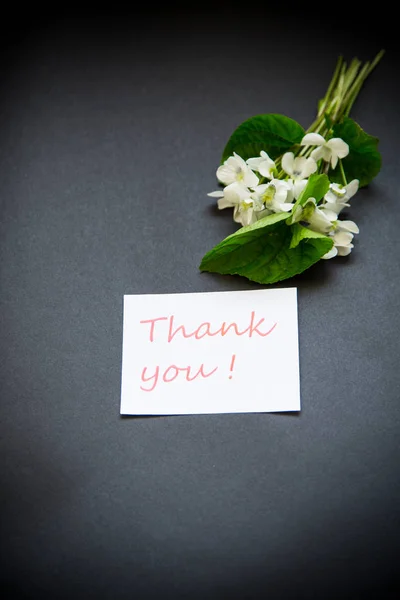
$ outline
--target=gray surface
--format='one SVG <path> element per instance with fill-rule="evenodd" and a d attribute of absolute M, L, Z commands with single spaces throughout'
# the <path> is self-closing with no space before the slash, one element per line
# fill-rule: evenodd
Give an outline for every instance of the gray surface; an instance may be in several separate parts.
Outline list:
<path fill-rule="evenodd" d="M 371 58 L 380 48 L 381 39 L 324 29 L 301 44 L 292 36 L 299 25 L 270 21 L 267 29 L 259 19 L 227 21 L 210 13 L 201 19 L 139 20 L 119 29 L 105 23 L 57 26 L 37 30 L 8 48 L 1 97 L 0 199 L 1 205 L 1 449 L 3 460 L 1 484 L 4 558 L 2 578 L 9 597 L 77 598 L 288 598 L 363 597 L 367 589 L 386 599 L 389 584 L 395 582 L 399 531 L 399 334 L 398 83 L 393 80 L 398 58 L 392 49 L 366 86 L 352 114 L 367 131 L 380 137 L 384 168 L 373 184 L 354 199 L 351 214 L 361 230 L 350 258 L 322 263 L 286 284 L 298 286 L 302 410 L 300 415 L 262 414 L 132 418 L 119 417 L 122 328 L 122 294 L 236 290 L 257 287 L 243 279 L 199 273 L 201 255 L 234 230 L 230 214 L 217 212 L 206 193 L 216 189 L 215 172 L 224 145 L 234 128 L 247 117 L 264 112 L 282 112 L 307 127 L 313 118 L 317 99 L 323 95 L 338 54 Z"/>

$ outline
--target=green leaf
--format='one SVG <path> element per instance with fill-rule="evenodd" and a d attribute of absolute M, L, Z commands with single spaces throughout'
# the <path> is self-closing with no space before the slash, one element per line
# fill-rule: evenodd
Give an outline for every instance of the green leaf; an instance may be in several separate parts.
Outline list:
<path fill-rule="evenodd" d="M 292 228 L 292 237 L 290 245 L 290 249 L 296 248 L 302 240 L 319 239 L 326 239 L 331 240 L 331 238 L 300 225 L 301 224 L 295 223 Z M 334 242 L 332 242 L 329 251 L 332 247 Z"/>
<path fill-rule="evenodd" d="M 280 213 L 267 216 L 254 224 L 240 229 L 235 233 L 229 236 L 204 256 L 199 269 L 204 271 L 235 275 L 242 275 L 253 281 L 263 284 L 269 284 L 292 277 L 304 271 L 315 263 L 332 248 L 334 242 L 331 238 L 311 231 L 299 225 L 289 227 L 285 222 L 288 217 L 286 213 Z"/>
<path fill-rule="evenodd" d="M 291 215 L 288 220 L 288 224 L 293 223 L 293 220 L 296 219 L 297 213 L 297 208 L 304 205 L 309 198 L 314 198 L 317 203 L 324 197 L 329 188 L 330 182 L 328 177 L 324 174 L 314 174 L 311 175 L 305 188 L 295 203 L 291 212 Z"/>
<path fill-rule="evenodd" d="M 279 213 L 273 213 L 261 219 L 250 225 L 241 228 L 234 233 L 227 237 L 226 240 L 237 236 L 246 235 L 251 232 L 261 229 L 287 219 L 290 213 L 283 212 Z"/>
<path fill-rule="evenodd" d="M 303 206 L 309 198 L 314 198 L 317 203 L 322 199 L 327 192 L 329 188 L 330 182 L 328 177 L 324 174 L 314 174 L 311 175 L 305 188 L 299 197 L 295 205 L 296 206 Z"/>
<path fill-rule="evenodd" d="M 243 122 L 234 132 L 230 138 L 224 150 L 222 157 L 222 163 L 235 152 L 245 160 L 251 157 L 258 157 L 262 149 L 274 160 L 279 156 L 288 150 L 294 145 L 300 143 L 305 134 L 304 130 L 297 122 L 290 118 L 279 114 L 267 114 L 252 117 Z"/>
<path fill-rule="evenodd" d="M 336 125 L 333 130 L 333 136 L 341 138 L 348 144 L 350 150 L 349 155 L 342 160 L 344 171 L 348 182 L 354 179 L 358 179 L 360 183 L 360 187 L 367 185 L 380 172 L 382 159 L 377 147 L 378 147 L 379 139 L 368 134 L 351 118 L 345 117 L 342 122 Z M 339 166 L 334 170 L 330 170 L 330 180 L 336 182 L 343 183 Z"/>

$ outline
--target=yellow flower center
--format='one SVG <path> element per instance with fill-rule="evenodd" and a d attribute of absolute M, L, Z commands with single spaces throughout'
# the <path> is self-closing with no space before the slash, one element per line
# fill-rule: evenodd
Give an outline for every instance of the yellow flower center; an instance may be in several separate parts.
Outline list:
<path fill-rule="evenodd" d="M 276 192 L 276 188 L 274 184 L 270 184 L 265 191 L 261 198 L 263 202 L 266 205 L 271 204 L 274 198 Z"/>
<path fill-rule="evenodd" d="M 240 206 L 242 211 L 251 208 L 253 206 L 253 202 L 251 201 L 243 200 L 242 202 L 241 200 Z"/>
<path fill-rule="evenodd" d="M 242 181 L 244 177 L 243 169 L 241 167 L 237 167 L 236 170 L 236 180 L 238 181 Z"/>

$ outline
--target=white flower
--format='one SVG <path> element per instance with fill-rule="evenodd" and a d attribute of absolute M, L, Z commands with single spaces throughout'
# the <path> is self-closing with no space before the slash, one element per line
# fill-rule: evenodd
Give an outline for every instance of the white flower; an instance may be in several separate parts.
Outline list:
<path fill-rule="evenodd" d="M 334 245 L 331 250 L 321 258 L 329 259 L 338 255 L 344 256 L 350 253 L 353 246 L 352 241 L 355 233 L 359 233 L 358 226 L 352 221 L 343 221 L 337 220 L 337 214 L 323 206 L 320 208 L 317 204 L 314 198 L 309 198 L 303 208 L 298 206 L 292 222 L 298 222 L 314 231 L 327 235 L 333 239 Z"/>
<path fill-rule="evenodd" d="M 337 254 L 340 256 L 345 256 L 350 254 L 351 250 L 354 246 L 351 242 L 352 242 L 354 235 L 349 232 L 339 231 L 333 235 L 334 243 L 337 250 Z"/>
<path fill-rule="evenodd" d="M 332 258 L 336 256 L 345 256 L 350 254 L 351 250 L 354 246 L 352 242 L 354 236 L 352 233 L 344 231 L 340 231 L 333 234 L 332 237 L 334 242 L 334 246 L 332 248 L 329 252 L 322 256 L 323 259 L 328 259 Z"/>
<path fill-rule="evenodd" d="M 329 190 L 326 194 L 324 198 L 325 203 L 328 208 L 339 214 L 345 207 L 349 207 L 348 201 L 353 197 L 358 190 L 359 184 L 359 180 L 354 179 L 346 186 L 342 186 L 336 183 L 332 183 Z"/>
<path fill-rule="evenodd" d="M 258 177 L 253 172 L 242 158 L 234 152 L 234 155 L 228 158 L 217 170 L 216 174 L 219 181 L 225 185 L 228 185 L 237 182 L 249 187 L 253 187 L 257 185 L 259 181 Z"/>
<path fill-rule="evenodd" d="M 282 168 L 292 179 L 297 180 L 301 180 L 309 177 L 313 173 L 317 170 L 317 165 L 314 159 L 310 158 L 300 157 L 295 158 L 293 152 L 286 152 L 282 157 Z"/>
<path fill-rule="evenodd" d="M 260 151 L 260 157 L 252 158 L 247 159 L 247 163 L 251 169 L 258 171 L 261 175 L 269 179 L 273 179 L 273 172 L 275 168 L 275 163 L 268 155 L 265 151 Z"/>
<path fill-rule="evenodd" d="M 234 208 L 234 213 L 233 217 L 234 221 L 243 225 L 243 226 L 248 225 L 256 221 L 257 219 L 256 211 L 264 208 L 259 203 L 252 198 L 250 190 L 246 187 L 236 182 L 235 182 L 225 187 L 223 191 L 217 191 L 209 193 L 208 196 L 218 198 L 218 208 L 221 209 L 232 207 Z"/>
<path fill-rule="evenodd" d="M 235 208 L 233 217 L 234 221 L 244 226 L 249 225 L 257 221 L 257 215 L 254 209 L 254 203 L 252 199 L 245 199 L 238 204 Z"/>
<path fill-rule="evenodd" d="M 272 213 L 288 212 L 292 209 L 293 205 L 290 201 L 292 198 L 292 186 L 286 181 L 282 181 L 274 178 L 271 182 L 254 187 L 254 192 L 251 197 L 254 199 L 258 206 L 261 205 L 264 210 L 262 216 Z"/>
<path fill-rule="evenodd" d="M 328 259 L 338 256 L 344 256 L 349 255 L 353 246 L 352 242 L 354 235 L 359 233 L 359 229 L 355 222 L 346 220 L 342 221 L 338 220 L 333 223 L 333 229 L 329 235 L 333 238 L 334 244 L 333 248 L 321 258 Z"/>
<path fill-rule="evenodd" d="M 299 221 L 306 226 L 319 233 L 327 234 L 334 230 L 334 223 L 337 219 L 337 214 L 323 207 L 319 208 L 315 199 L 310 197 L 305 204 L 301 211 L 296 211 L 296 215 L 294 217 L 293 222 Z"/>
<path fill-rule="evenodd" d="M 293 183 L 293 190 L 295 199 L 299 199 L 298 198 L 306 186 L 308 177 L 318 169 L 316 161 L 312 158 L 299 157 L 295 158 L 293 152 L 288 152 L 283 155 L 281 164 L 284 171 L 290 176 Z"/>
<path fill-rule="evenodd" d="M 331 250 L 321 258 L 330 259 L 337 255 L 344 256 L 350 253 L 353 246 L 352 241 L 354 234 L 359 233 L 359 227 L 352 221 L 341 221 L 337 219 L 337 214 L 323 206 L 319 207 L 314 198 L 309 198 L 303 207 L 298 206 L 292 219 L 292 223 L 299 222 L 303 226 L 308 227 L 312 230 L 326 235 L 333 238 L 334 245 Z"/>
<path fill-rule="evenodd" d="M 308 133 L 303 138 L 300 145 L 307 146 L 319 146 L 311 152 L 311 157 L 316 161 L 323 159 L 327 162 L 331 161 L 332 168 L 335 168 L 339 159 L 345 158 L 349 153 L 349 145 L 340 138 L 331 138 L 330 140 L 326 141 L 324 137 L 316 133 Z"/>

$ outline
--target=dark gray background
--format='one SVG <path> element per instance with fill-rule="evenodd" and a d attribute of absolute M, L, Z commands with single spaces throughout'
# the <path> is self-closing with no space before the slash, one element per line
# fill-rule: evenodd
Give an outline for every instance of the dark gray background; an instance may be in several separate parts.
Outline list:
<path fill-rule="evenodd" d="M 399 331 L 398 98 L 396 38 L 389 29 L 394 15 L 352 13 L 339 24 L 336 19 L 277 6 L 262 11 L 256 5 L 227 5 L 197 13 L 152 7 L 130 17 L 14 20 L 4 24 L 0 104 L 1 300 L 1 514 L 3 522 L 2 582 L 8 598 L 293 598 L 362 597 L 372 590 L 374 597 L 390 598 L 389 585 L 396 584 L 399 543 Z M 258 287 L 242 278 L 202 274 L 197 269 L 203 254 L 235 229 L 229 211 L 219 213 L 206 193 L 216 189 L 215 171 L 228 136 L 241 121 L 258 113 L 281 112 L 307 126 L 313 119 L 317 101 L 324 93 L 338 56 L 372 58 L 381 47 L 387 47 L 386 57 L 366 85 L 351 114 L 368 132 L 381 138 L 383 169 L 372 185 L 354 198 L 350 214 L 361 229 L 350 258 L 322 262 L 285 285 L 298 286 L 302 413 L 123 418 L 119 416 L 123 294 L 243 290 Z M 336 14 L 347 14 L 345 4 Z"/>

